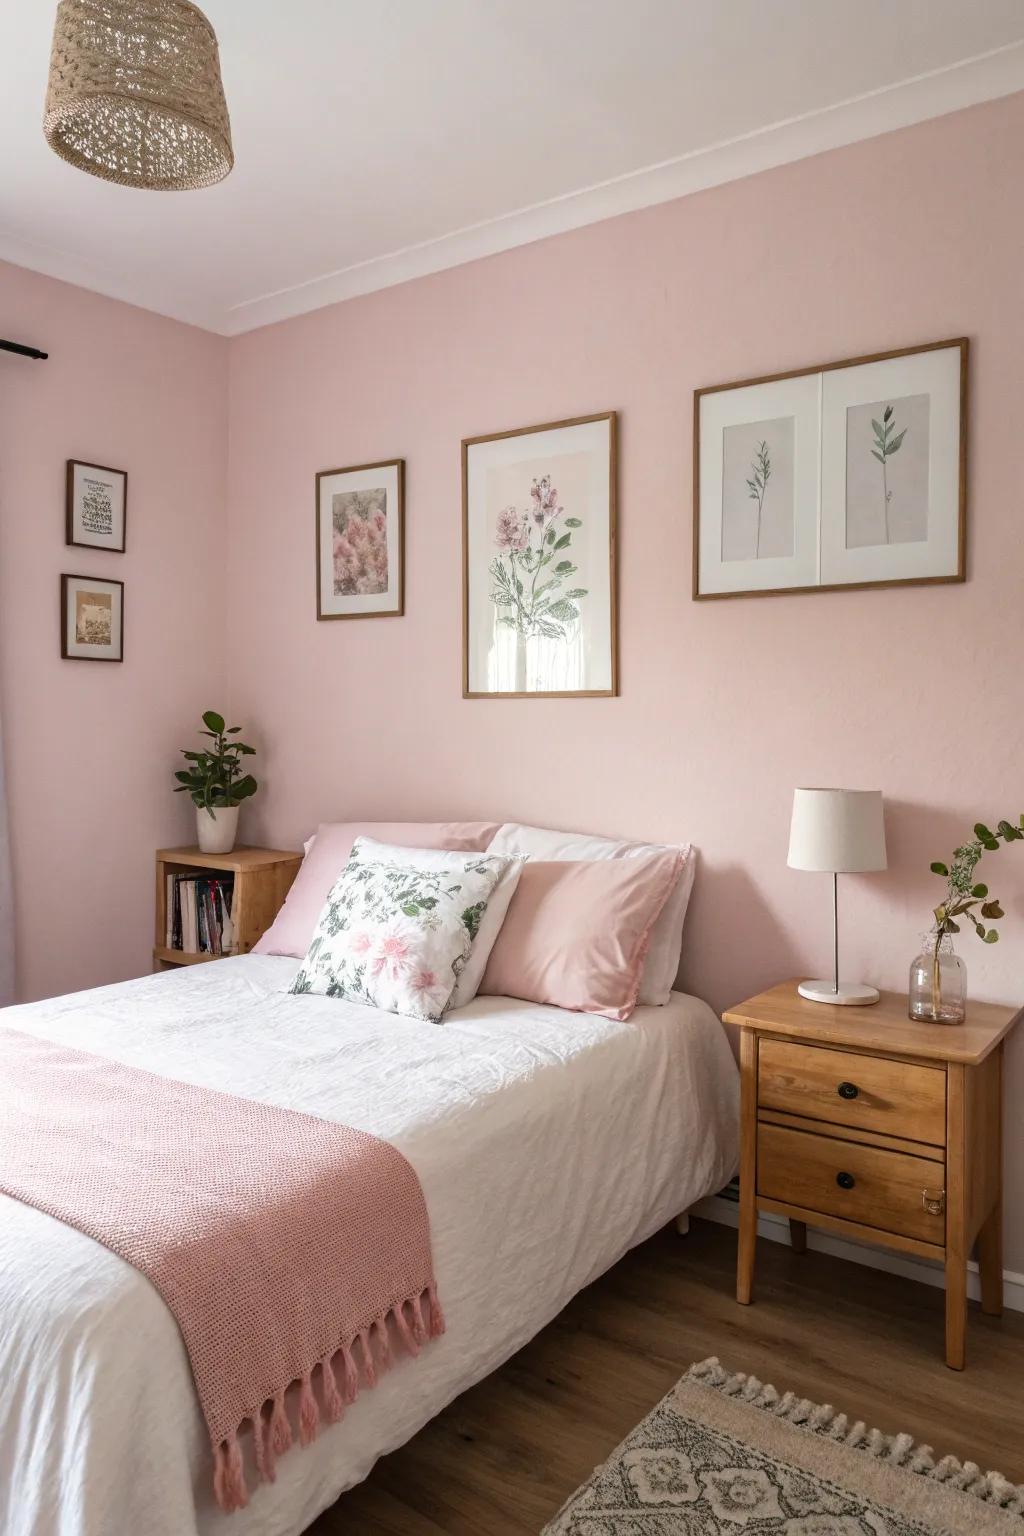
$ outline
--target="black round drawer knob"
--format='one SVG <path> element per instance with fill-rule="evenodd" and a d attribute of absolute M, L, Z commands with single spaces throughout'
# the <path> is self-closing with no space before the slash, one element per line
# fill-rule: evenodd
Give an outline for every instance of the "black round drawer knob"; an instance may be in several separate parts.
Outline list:
<path fill-rule="evenodd" d="M 845 1190 L 853 1189 L 856 1181 L 853 1175 L 844 1171 L 840 1171 L 836 1177 L 836 1182 L 839 1187 Z"/>
<path fill-rule="evenodd" d="M 848 1081 L 843 1081 L 838 1086 L 837 1091 L 840 1097 L 846 1100 L 854 1100 L 858 1095 L 859 1091 L 856 1085 Z"/>

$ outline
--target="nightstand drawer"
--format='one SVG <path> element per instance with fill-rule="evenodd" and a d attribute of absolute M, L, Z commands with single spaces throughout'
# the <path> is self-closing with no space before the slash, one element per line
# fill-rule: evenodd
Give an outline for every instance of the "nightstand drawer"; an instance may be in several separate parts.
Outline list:
<path fill-rule="evenodd" d="M 759 1124 L 757 1146 L 757 1194 L 812 1212 L 817 1212 L 942 1246 L 945 1241 L 944 1193 L 945 1173 L 944 1162 L 767 1124 Z M 929 1203 L 937 1203 L 943 1208 L 933 1212 L 925 1208 L 926 1191 Z"/>
<path fill-rule="evenodd" d="M 850 1127 L 879 1132 L 940 1147 L 945 1145 L 946 1099 L 946 1072 L 941 1068 L 761 1037 L 758 1060 L 758 1105 Z"/>

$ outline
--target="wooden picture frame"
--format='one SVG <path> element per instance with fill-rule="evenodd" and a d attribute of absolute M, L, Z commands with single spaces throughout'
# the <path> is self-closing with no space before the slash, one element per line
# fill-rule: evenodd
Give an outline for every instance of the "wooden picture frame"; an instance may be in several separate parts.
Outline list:
<path fill-rule="evenodd" d="M 404 615 L 405 577 L 405 460 L 400 458 L 322 471 L 315 476 L 316 585 L 317 620 L 395 617 Z M 339 544 L 352 517 L 374 528 L 383 517 L 384 527 L 371 539 L 361 538 L 356 547 L 342 551 Z M 328 525 L 332 531 L 331 563 L 329 569 L 324 565 Z M 338 591 L 339 584 L 352 587 L 351 591 Z M 351 497 L 351 508 L 338 504 Z M 347 526 L 339 527 L 339 520 L 344 518 Z"/>
<path fill-rule="evenodd" d="M 609 411 L 462 439 L 462 691 L 464 699 L 589 698 L 619 695 L 619 650 L 617 570 L 617 412 Z M 517 555 L 527 576 L 549 560 L 561 548 L 567 557 L 551 568 L 551 615 L 543 632 L 532 609 L 528 619 L 519 604 L 519 623 L 531 626 L 527 634 L 512 617 L 515 601 L 513 585 L 495 588 L 494 566 L 502 565 L 502 581 L 516 582 Z M 515 658 L 505 657 L 498 666 L 512 686 L 482 687 L 481 647 L 495 657 L 501 628 L 514 635 Z M 573 674 L 593 686 L 528 687 L 530 662 L 544 671 L 542 656 L 528 657 L 529 641 L 548 642 L 548 669 L 555 681 L 568 682 Z M 548 457 L 556 479 L 569 472 L 569 491 L 551 484 L 552 474 L 536 476 Z M 487 500 L 493 475 L 502 481 L 501 508 Z M 509 593 L 508 614 L 491 595 L 494 589 Z M 573 647 L 571 666 L 559 654 L 552 645 Z M 587 523 L 595 518 L 608 524 L 588 537 Z M 588 585 L 555 590 L 574 576 Z M 569 506 L 554 506 L 559 493 L 573 498 Z M 581 603 L 594 592 L 595 602 L 588 611 Z M 490 521 L 497 509 L 497 538 Z M 513 446 L 519 442 L 524 450 L 518 457 Z"/>
<path fill-rule="evenodd" d="M 125 553 L 128 497 L 128 472 L 110 467 L 69 459 L 66 463 L 65 488 L 65 541 L 67 546 L 91 548 L 119 553 Z M 104 532 L 102 525 L 109 516 L 111 526 L 109 532 Z"/>
<path fill-rule="evenodd" d="M 60 630 L 62 659 L 121 663 L 124 658 L 124 582 L 74 573 L 63 573 L 60 577 Z"/>
<path fill-rule="evenodd" d="M 966 581 L 968 338 L 961 337 L 841 360 L 695 390 L 693 413 L 693 556 L 692 595 L 694 600 L 955 583 Z M 734 403 L 739 423 L 776 428 L 781 421 L 762 419 L 768 413 L 783 412 L 797 424 L 789 473 L 791 541 L 781 555 L 765 558 L 756 545 L 753 559 L 726 555 L 726 480 L 729 459 L 724 444 Z M 916 458 L 916 525 L 890 544 L 889 511 L 893 497 L 886 478 L 894 454 L 907 434 L 891 404 L 870 413 L 887 395 L 880 385 L 892 380 L 895 404 L 925 409 Z M 854 411 L 858 412 L 858 464 L 869 453 L 882 468 L 875 504 L 884 508 L 885 541 L 860 529 L 852 540 L 853 515 L 863 519 L 862 492 L 852 493 L 850 432 Z M 761 531 L 761 511 L 766 495 L 755 452 L 742 496 L 757 502 L 757 540 Z M 734 561 L 739 579 L 732 588 L 719 568 Z M 813 426 L 809 424 L 807 390 L 817 387 Z M 806 492 L 812 478 L 815 483 L 813 508 Z M 922 512 L 920 486 L 927 485 Z"/>

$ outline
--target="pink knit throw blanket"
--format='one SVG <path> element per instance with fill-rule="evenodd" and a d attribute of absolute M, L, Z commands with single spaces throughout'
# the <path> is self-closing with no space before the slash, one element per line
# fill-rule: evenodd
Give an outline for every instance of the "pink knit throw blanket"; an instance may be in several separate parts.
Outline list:
<path fill-rule="evenodd" d="M 213 1448 L 215 1498 L 226 1512 L 246 1506 L 247 1486 L 239 1435 L 248 1420 L 257 1479 L 273 1481 L 275 1459 L 292 1444 L 292 1414 L 302 1445 L 314 1439 L 322 1416 L 333 1422 L 390 1361 L 388 1322 L 411 1355 L 445 1328 L 434 1284 L 427 1211 L 419 1181 L 405 1158 L 390 1144 L 353 1128 L 165 1078 L 11 1030 L 0 1029 L 0 1190 L 82 1231 L 128 1261 L 155 1286 L 181 1329 Z"/>

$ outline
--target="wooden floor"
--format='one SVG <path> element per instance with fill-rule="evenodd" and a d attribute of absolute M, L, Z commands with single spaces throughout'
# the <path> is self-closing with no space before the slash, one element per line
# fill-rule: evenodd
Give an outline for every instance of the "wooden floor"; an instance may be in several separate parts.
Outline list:
<path fill-rule="evenodd" d="M 319 1536 L 535 1536 L 563 1501 L 694 1361 L 717 1354 L 725 1365 L 836 1406 L 886 1431 L 907 1431 L 920 1440 L 1024 1483 L 1024 1313 L 985 1319 L 972 1303 L 968 1329 L 968 1369 L 951 1373 L 942 1362 L 943 1292 L 813 1252 L 801 1257 L 773 1242 L 759 1244 L 755 1305 L 744 1308 L 734 1302 L 735 1232 L 695 1220 L 686 1239 L 667 1229 L 631 1254 L 575 1300 L 543 1333 L 492 1376 L 463 1395 L 401 1450 L 380 1461 L 367 1481 L 347 1494 L 311 1528 Z"/>

